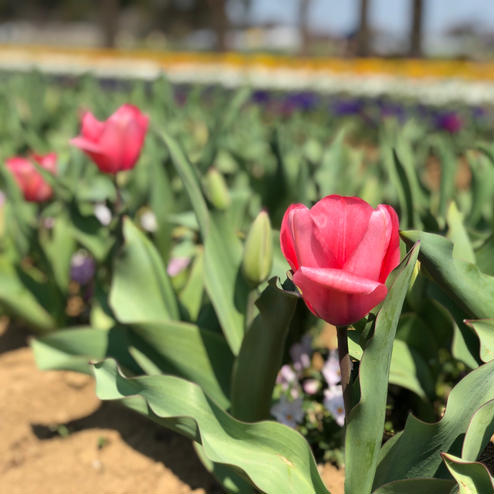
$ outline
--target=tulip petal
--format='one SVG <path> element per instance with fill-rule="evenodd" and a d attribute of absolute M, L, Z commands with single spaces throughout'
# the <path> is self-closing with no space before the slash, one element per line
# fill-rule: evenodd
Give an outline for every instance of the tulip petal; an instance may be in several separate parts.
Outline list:
<path fill-rule="evenodd" d="M 389 219 L 391 223 L 391 234 L 387 250 L 383 259 L 379 279 L 380 282 L 384 283 L 391 271 L 397 267 L 400 262 L 400 251 L 399 244 L 400 240 L 399 233 L 399 220 L 396 212 L 390 205 L 379 205 L 378 207 L 386 210 L 389 216 Z"/>
<path fill-rule="evenodd" d="M 361 199 L 356 197 L 345 197 L 337 195 L 331 195 L 325 197 L 316 203 L 310 211 L 312 217 L 319 231 L 318 235 L 326 249 L 331 251 L 335 259 L 336 264 L 330 267 L 337 267 L 342 268 L 347 260 L 356 248 L 367 231 L 369 220 L 374 208 Z"/>
<path fill-rule="evenodd" d="M 292 232 L 293 210 L 307 210 L 307 207 L 302 204 L 298 203 L 289 206 L 284 215 L 280 230 L 280 244 L 282 252 L 289 264 L 292 270 L 296 271 L 299 267 L 299 263 L 297 259 Z"/>
<path fill-rule="evenodd" d="M 90 141 L 97 142 L 99 139 L 104 129 L 104 123 L 95 118 L 91 112 L 87 111 L 83 114 L 81 123 L 82 125 L 81 132 L 82 136 Z"/>
<path fill-rule="evenodd" d="M 320 269 L 302 266 L 294 275 L 293 280 L 296 285 L 301 291 L 308 308 L 317 316 L 334 325 L 345 325 L 358 321 L 368 313 L 371 309 L 384 300 L 388 291 L 385 285 L 376 281 L 360 277 L 348 272 L 336 269 Z"/>
<path fill-rule="evenodd" d="M 380 275 L 382 261 L 387 251 L 391 235 L 391 230 L 392 226 L 388 211 L 380 206 L 378 209 L 373 211 L 369 219 L 368 227 L 364 236 L 351 256 L 345 263 L 343 267 L 344 270 L 372 280 L 378 280 Z"/>
<path fill-rule="evenodd" d="M 294 244 L 294 248 L 299 265 L 314 267 L 335 267 L 336 261 L 333 254 L 330 249 L 323 247 L 324 243 L 321 240 L 318 228 L 316 226 L 309 209 L 296 209 L 290 214 L 289 223 Z"/>

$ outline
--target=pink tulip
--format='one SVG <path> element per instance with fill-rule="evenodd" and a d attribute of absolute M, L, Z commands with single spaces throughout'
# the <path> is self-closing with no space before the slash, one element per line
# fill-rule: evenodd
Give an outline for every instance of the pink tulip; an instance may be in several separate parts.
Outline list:
<path fill-rule="evenodd" d="M 51 186 L 46 182 L 30 160 L 22 157 L 13 157 L 6 160 L 6 165 L 13 175 L 26 200 L 32 202 L 42 202 L 51 198 L 53 194 Z M 56 163 L 57 157 L 55 153 L 51 153 L 44 155 L 33 154 L 31 158 L 37 162 L 42 167 L 54 175 L 56 172 Z"/>
<path fill-rule="evenodd" d="M 341 326 L 353 323 L 361 319 L 374 307 L 385 299 L 387 292 L 385 281 L 389 274 L 399 263 L 399 220 L 392 206 L 380 205 L 375 210 L 367 203 L 359 198 L 331 195 L 320 200 L 310 209 L 301 204 L 292 204 L 285 213 L 282 224 L 280 238 L 282 251 L 293 271 L 293 281 L 300 291 L 307 306 L 316 316 L 334 325 Z"/>
<path fill-rule="evenodd" d="M 81 135 L 71 139 L 70 143 L 85 152 L 94 162 L 102 172 L 114 174 L 120 171 L 132 169 L 138 160 L 148 127 L 149 117 L 141 112 L 137 107 L 129 104 L 124 104 L 104 122 L 97 120 L 92 113 L 88 112 L 83 113 Z"/>

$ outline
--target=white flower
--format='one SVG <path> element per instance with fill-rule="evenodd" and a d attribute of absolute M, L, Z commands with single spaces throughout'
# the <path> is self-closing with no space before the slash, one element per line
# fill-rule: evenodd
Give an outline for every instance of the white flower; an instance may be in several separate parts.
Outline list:
<path fill-rule="evenodd" d="M 148 232 L 154 232 L 158 229 L 158 225 L 156 217 L 154 213 L 150 210 L 146 210 L 140 217 L 140 222 L 143 229 Z"/>
<path fill-rule="evenodd" d="M 285 396 L 282 396 L 279 402 L 274 405 L 271 409 L 271 414 L 275 417 L 277 421 L 290 427 L 295 428 L 296 424 L 301 422 L 304 416 L 304 412 L 302 408 L 302 399 L 300 398 L 294 399 L 293 401 L 289 401 Z"/>
<path fill-rule="evenodd" d="M 321 371 L 329 387 L 338 384 L 341 380 L 341 374 L 339 362 L 336 350 L 332 350 L 326 362 Z"/>
<path fill-rule="evenodd" d="M 329 411 L 335 420 L 338 425 L 342 426 L 344 425 L 345 417 L 344 403 L 343 398 L 342 387 L 338 385 L 339 386 L 333 386 L 328 389 L 324 391 L 324 399 L 323 403 L 325 408 Z"/>
<path fill-rule="evenodd" d="M 112 214 L 109 208 L 103 203 L 99 203 L 94 206 L 94 214 L 101 224 L 105 226 L 109 225 L 112 219 Z"/>

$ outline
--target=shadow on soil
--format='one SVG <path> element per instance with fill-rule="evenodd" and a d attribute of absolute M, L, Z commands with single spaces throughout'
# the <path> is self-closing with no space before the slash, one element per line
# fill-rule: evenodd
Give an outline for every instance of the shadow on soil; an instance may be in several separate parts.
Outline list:
<path fill-rule="evenodd" d="M 190 441 L 173 432 L 163 428 L 134 412 L 114 403 L 103 402 L 97 410 L 88 416 L 62 424 L 31 424 L 32 431 L 38 439 L 43 440 L 74 433 L 88 429 L 112 429 L 118 431 L 121 437 L 129 446 L 157 462 L 161 462 L 178 477 L 184 482 L 190 485 L 191 489 L 202 488 L 209 494 L 221 494 L 223 491 L 214 479 L 204 468 L 197 457 Z M 109 444 L 105 442 L 105 435 L 103 430 L 101 434 L 102 440 L 98 446 L 101 450 Z"/>

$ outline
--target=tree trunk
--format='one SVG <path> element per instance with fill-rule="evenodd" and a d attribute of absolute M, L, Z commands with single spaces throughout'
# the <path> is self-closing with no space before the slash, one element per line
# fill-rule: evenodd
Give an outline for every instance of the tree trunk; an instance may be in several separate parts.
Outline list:
<path fill-rule="evenodd" d="M 212 19 L 212 24 L 216 34 L 216 49 L 221 52 L 227 51 L 228 47 L 227 42 L 228 20 L 226 9 L 226 0 L 207 0 L 211 11 Z"/>
<path fill-rule="evenodd" d="M 102 23 L 101 26 L 102 30 L 103 46 L 107 48 L 114 48 L 118 29 L 119 0 L 101 0 L 100 4 L 101 6 L 101 19 Z"/>
<path fill-rule="evenodd" d="M 412 0 L 412 22 L 410 32 L 410 47 L 409 52 L 410 56 L 415 57 L 422 57 L 422 38 L 423 16 L 423 0 Z"/>
<path fill-rule="evenodd" d="M 310 0 L 299 0 L 299 28 L 301 44 L 301 54 L 304 56 L 308 55 L 309 49 L 309 39 L 310 35 L 308 23 L 308 17 L 310 2 Z"/>
<path fill-rule="evenodd" d="M 369 55 L 370 49 L 369 45 L 370 39 L 369 33 L 368 18 L 368 11 L 370 0 L 360 0 L 360 12 L 359 27 L 357 35 L 357 55 L 365 57 Z"/>

